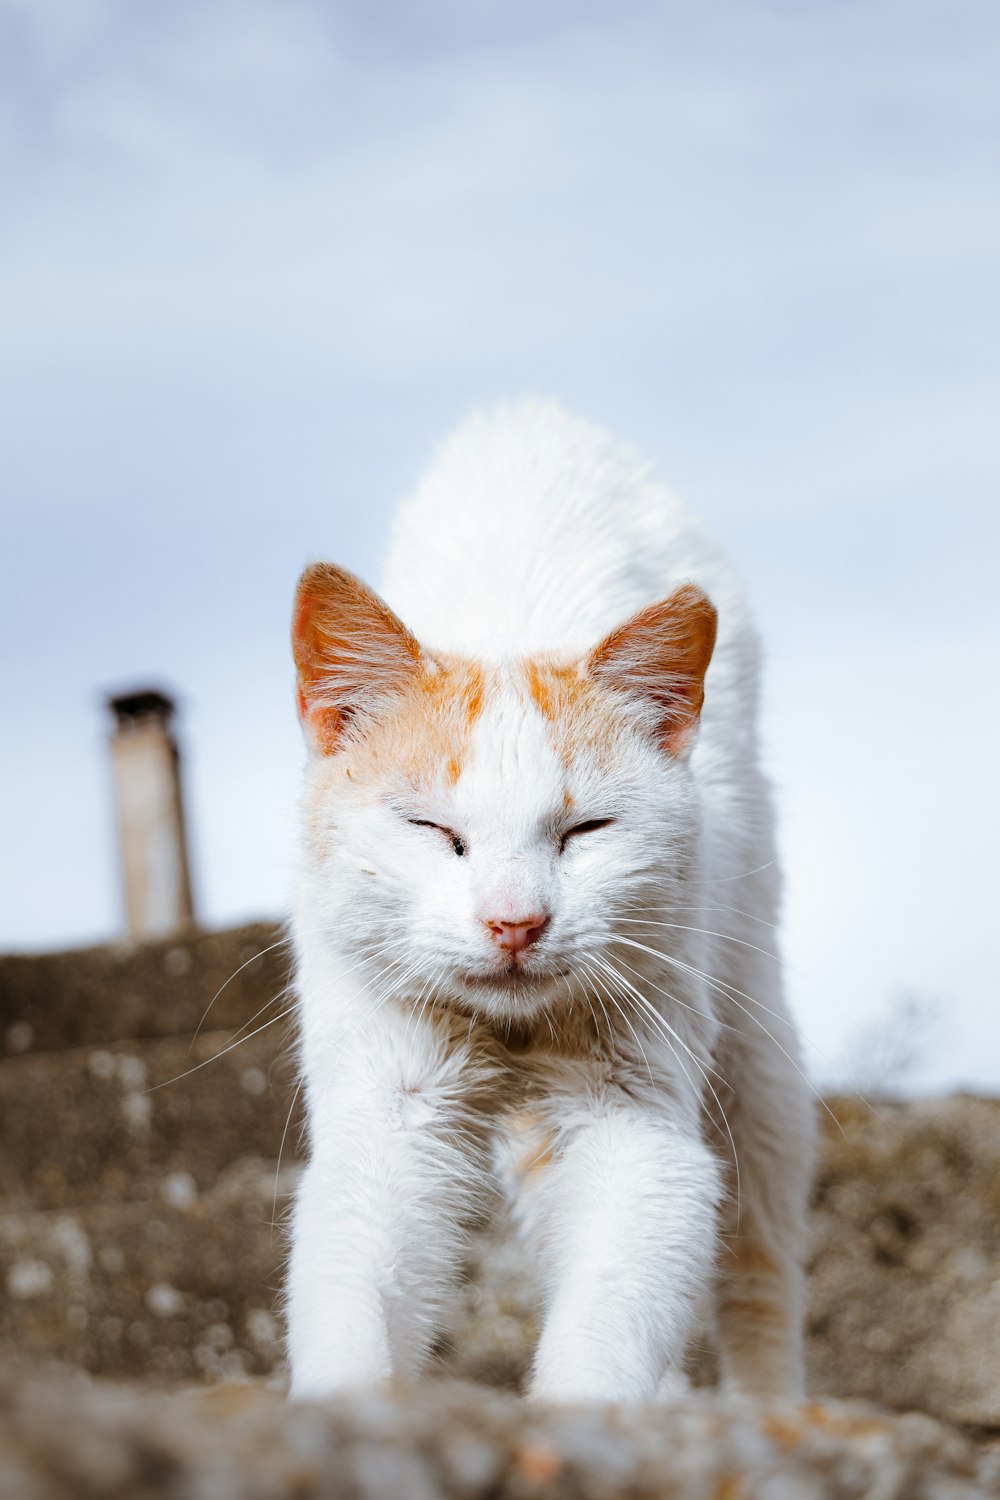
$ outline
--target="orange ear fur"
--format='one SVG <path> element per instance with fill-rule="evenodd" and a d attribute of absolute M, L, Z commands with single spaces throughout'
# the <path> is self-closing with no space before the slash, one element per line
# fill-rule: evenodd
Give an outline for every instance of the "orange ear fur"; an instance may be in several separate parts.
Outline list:
<path fill-rule="evenodd" d="M 334 752 L 351 714 L 375 706 L 379 700 L 403 689 L 420 666 L 423 656 L 418 642 L 373 590 L 352 574 L 332 564 L 320 563 L 307 567 L 298 584 L 293 617 L 292 642 L 297 674 L 297 702 L 302 723 L 317 749 L 325 755 Z"/>
<path fill-rule="evenodd" d="M 677 589 L 671 596 L 638 612 L 607 636 L 592 652 L 587 663 L 591 675 L 611 688 L 638 696 L 653 704 L 658 712 L 661 743 L 670 754 L 679 755 L 689 743 L 704 700 L 704 678 L 716 641 L 717 611 L 702 591 L 690 583 Z"/>

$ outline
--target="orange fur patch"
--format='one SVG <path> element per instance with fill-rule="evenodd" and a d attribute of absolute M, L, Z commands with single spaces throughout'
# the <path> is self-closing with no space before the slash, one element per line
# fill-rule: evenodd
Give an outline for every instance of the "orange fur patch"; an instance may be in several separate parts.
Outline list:
<path fill-rule="evenodd" d="M 622 705 L 587 673 L 585 663 L 578 660 L 570 661 L 554 656 L 539 656 L 525 659 L 519 664 L 525 700 L 541 713 L 550 727 L 551 743 L 565 766 L 570 767 L 584 750 L 605 758 L 622 716 Z M 572 799 L 567 792 L 566 806 L 571 805 Z"/>
<path fill-rule="evenodd" d="M 532 1110 L 519 1110 L 510 1117 L 510 1129 L 518 1144 L 518 1151 L 513 1164 L 513 1170 L 519 1181 L 524 1182 L 539 1178 L 553 1162 L 556 1136 L 554 1131 L 546 1125 L 542 1116 Z"/>
<path fill-rule="evenodd" d="M 549 1137 L 546 1141 L 538 1146 L 524 1157 L 517 1165 L 517 1170 L 520 1176 L 528 1179 L 542 1175 L 547 1167 L 551 1165 L 554 1159 L 554 1137 Z"/>
<path fill-rule="evenodd" d="M 482 713 L 489 689 L 496 686 L 495 681 L 489 682 L 486 669 L 478 662 L 457 656 L 441 655 L 432 659 L 435 669 L 424 678 L 421 687 L 438 712 L 457 713 L 464 716 L 466 728 L 471 730 Z"/>
<path fill-rule="evenodd" d="M 360 723 L 358 734 L 347 734 L 340 746 L 346 774 L 363 786 L 374 786 L 394 777 L 433 790 L 436 781 L 453 788 L 461 776 L 467 758 L 473 728 L 491 694 L 499 690 L 499 676 L 477 663 L 461 658 L 441 656 L 432 659 L 393 696 L 372 724 Z"/>
<path fill-rule="evenodd" d="M 530 699 L 545 718 L 552 722 L 560 721 L 572 707 L 582 686 L 582 676 L 578 664 L 564 664 L 549 658 L 529 658 L 522 665 Z"/>
<path fill-rule="evenodd" d="M 468 662 L 464 664 L 467 678 L 463 695 L 470 729 L 474 724 L 482 712 L 486 695 L 484 674 L 477 664 Z"/>

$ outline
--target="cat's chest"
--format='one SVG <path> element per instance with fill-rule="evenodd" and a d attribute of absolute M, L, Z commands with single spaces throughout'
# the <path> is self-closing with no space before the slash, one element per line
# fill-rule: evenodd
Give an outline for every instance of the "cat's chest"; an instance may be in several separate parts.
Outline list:
<path fill-rule="evenodd" d="M 571 1123 L 574 1102 L 582 1090 L 591 1095 L 623 1086 L 621 1061 L 610 1054 L 590 1024 L 554 1029 L 544 1020 L 537 1025 L 504 1028 L 500 1035 L 486 1027 L 484 1045 L 490 1049 L 493 1085 L 483 1102 L 486 1128 L 492 1142 L 492 1153 L 500 1185 L 511 1198 L 518 1198 L 546 1179 L 559 1153 L 560 1140 Z"/>

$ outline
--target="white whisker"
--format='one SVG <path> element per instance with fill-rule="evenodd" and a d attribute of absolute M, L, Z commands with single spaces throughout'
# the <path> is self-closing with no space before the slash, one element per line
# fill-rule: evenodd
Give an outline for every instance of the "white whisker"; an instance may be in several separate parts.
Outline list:
<path fill-rule="evenodd" d="M 731 1087 L 721 1075 L 707 1064 L 703 1065 L 692 1049 L 669 1024 L 662 1015 L 640 991 L 616 971 L 609 960 L 599 960 L 619 982 L 625 984 L 635 997 L 650 1014 L 650 1018 L 657 1026 L 665 1029 L 687 1053 L 699 1071 L 718 1108 L 723 1120 L 733 1156 L 737 1205 L 736 1223 L 738 1229 L 741 1195 L 740 1170 L 735 1140 L 724 1107 L 708 1075 L 709 1071 L 727 1087 Z M 664 1038 L 683 1070 L 683 1064 L 665 1033 Z M 696 1091 L 696 1096 L 700 1096 L 700 1091 Z M 690 1078 L 684 1070 L 692 1087 Z"/>
<path fill-rule="evenodd" d="M 278 1015 L 265 1022 L 247 1035 L 228 1045 L 215 1054 L 172 1078 L 147 1088 L 144 1092 L 151 1093 L 179 1082 L 215 1062 L 275 1024 L 291 1016 L 297 1008 L 293 1005 Z"/>
<path fill-rule="evenodd" d="M 646 1052 L 638 1035 L 623 1008 L 618 1003 L 612 991 L 606 987 L 602 986 L 611 1003 L 618 1011 L 632 1035 L 638 1048 L 649 1077 L 650 1085 L 655 1091 L 656 1086 Z M 598 980 L 596 972 L 588 967 L 589 974 L 596 987 Z"/>
<path fill-rule="evenodd" d="M 780 955 L 730 934 L 685 924 L 665 922 L 647 918 L 634 918 L 622 917 L 621 920 L 631 925 L 651 926 L 695 933 L 730 942 L 758 953 L 780 963 Z"/>
<path fill-rule="evenodd" d="M 762 1021 L 736 999 L 735 995 L 744 993 L 725 982 L 715 979 L 682 960 L 625 937 L 619 937 L 619 941 L 641 950 L 687 973 L 700 979 L 714 989 L 756 1024 L 790 1063 L 825 1111 L 843 1134 L 843 1128 L 833 1111 L 822 1097 L 798 1062 L 765 1025 Z M 779 1020 L 790 1029 L 794 1030 L 790 1019 L 779 1015 L 748 996 L 743 996 Z"/>
<path fill-rule="evenodd" d="M 222 994 L 234 980 L 247 968 L 258 959 L 280 947 L 289 945 L 291 941 L 290 937 L 285 936 L 259 951 L 255 953 L 235 970 L 216 991 L 202 1015 L 193 1033 L 189 1047 L 190 1051 L 198 1037 L 211 1009 Z"/>

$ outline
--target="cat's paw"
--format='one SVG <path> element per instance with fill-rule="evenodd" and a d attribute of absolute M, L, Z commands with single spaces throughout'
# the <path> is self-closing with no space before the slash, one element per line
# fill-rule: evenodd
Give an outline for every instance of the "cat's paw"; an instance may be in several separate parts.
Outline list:
<path fill-rule="evenodd" d="M 294 1401 L 318 1401 L 356 1393 L 387 1390 L 392 1382 L 390 1376 L 350 1371 L 328 1369 L 293 1373 L 289 1384 L 288 1399 Z"/>
<path fill-rule="evenodd" d="M 376 1343 L 363 1348 L 359 1341 L 352 1347 L 331 1348 L 327 1347 L 291 1348 L 289 1400 L 319 1400 L 360 1391 L 386 1389 L 393 1375 L 387 1350 Z"/>
<path fill-rule="evenodd" d="M 561 1404 L 575 1404 L 632 1402 L 650 1399 L 655 1393 L 652 1385 L 636 1372 L 626 1372 L 615 1368 L 609 1363 L 600 1366 L 595 1363 L 537 1370 L 531 1381 L 527 1394 L 530 1399 Z"/>

